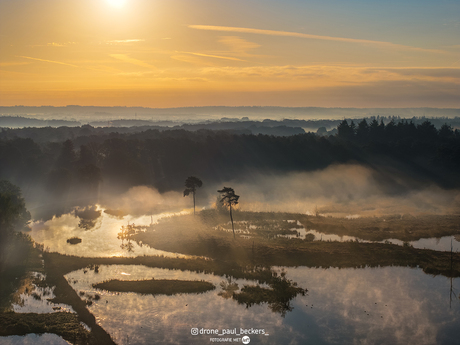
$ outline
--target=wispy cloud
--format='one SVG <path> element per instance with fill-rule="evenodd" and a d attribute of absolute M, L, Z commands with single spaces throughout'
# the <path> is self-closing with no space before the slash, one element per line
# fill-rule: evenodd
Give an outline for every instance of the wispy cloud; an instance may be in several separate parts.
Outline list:
<path fill-rule="evenodd" d="M 76 65 L 63 62 L 50 60 L 37 58 L 24 56 L 16 56 L 18 57 L 33 60 L 44 62 L 52 63 L 57 64 L 69 66 L 74 67 L 80 67 Z"/>
<path fill-rule="evenodd" d="M 175 53 L 180 53 L 193 55 L 197 56 L 214 58 L 230 60 L 237 61 L 247 61 L 237 58 L 224 56 L 207 54 L 202 53 L 188 52 L 177 52 Z"/>
<path fill-rule="evenodd" d="M 59 43 L 55 42 L 54 42 L 47 43 L 47 46 L 56 47 L 65 47 L 67 46 L 77 44 L 74 42 Z"/>
<path fill-rule="evenodd" d="M 119 60 L 124 62 L 139 66 L 151 69 L 156 69 L 156 67 L 145 62 L 144 61 L 132 58 L 124 54 L 110 54 L 111 57 Z"/>
<path fill-rule="evenodd" d="M 242 54 L 246 54 L 247 51 L 251 49 L 259 48 L 260 46 L 259 44 L 245 40 L 237 36 L 222 36 L 219 38 L 219 42 L 229 47 L 232 51 L 237 52 Z"/>
<path fill-rule="evenodd" d="M 106 41 L 106 43 L 111 44 L 121 44 L 128 43 L 143 42 L 146 40 L 144 39 L 127 39 L 123 40 L 112 40 Z"/>
<path fill-rule="evenodd" d="M 211 79 L 215 78 L 228 81 L 239 80 L 248 80 L 264 82 L 266 87 L 270 87 L 274 85 L 278 88 L 282 85 L 290 88 L 295 87 L 305 88 L 310 87 L 316 88 L 343 85 L 365 85 L 371 83 L 387 81 L 412 82 L 442 82 L 457 87 L 460 85 L 460 68 L 416 68 L 408 67 L 402 68 L 374 67 L 339 66 L 288 66 L 281 66 L 221 67 L 209 67 L 201 69 L 201 76 Z"/>
<path fill-rule="evenodd" d="M 445 51 L 436 49 L 429 49 L 397 44 L 389 42 L 359 39 L 338 37 L 315 35 L 302 33 L 270 30 L 249 28 L 203 25 L 189 25 L 189 28 L 200 30 L 214 31 L 247 33 L 265 35 L 273 36 L 294 37 L 310 39 L 333 41 L 352 43 L 371 45 L 374 45 L 386 48 L 398 49 L 436 53 L 446 53 Z"/>

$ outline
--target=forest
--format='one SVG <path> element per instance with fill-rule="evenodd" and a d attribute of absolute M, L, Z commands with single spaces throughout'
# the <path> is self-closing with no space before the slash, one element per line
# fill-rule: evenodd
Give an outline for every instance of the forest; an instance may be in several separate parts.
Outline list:
<path fill-rule="evenodd" d="M 8 180 L 26 190 L 29 185 L 42 186 L 52 197 L 58 197 L 74 189 L 92 193 L 102 184 L 123 192 L 135 185 L 146 185 L 155 187 L 161 192 L 181 189 L 184 178 L 190 175 L 200 176 L 204 181 L 218 183 L 222 181 L 244 179 L 257 172 L 269 173 L 299 171 L 314 171 L 335 164 L 358 163 L 375 171 L 384 187 L 399 192 L 433 183 L 443 188 L 455 188 L 459 186 L 458 173 L 460 166 L 460 131 L 446 124 L 438 130 L 429 120 L 417 125 L 407 120 L 391 121 L 386 124 L 375 120 L 370 123 L 364 120 L 358 122 L 343 120 L 339 125 L 337 135 L 323 136 L 311 133 L 286 136 L 280 136 L 237 134 L 231 131 L 148 130 L 135 133 L 123 133 L 114 128 L 108 131 L 86 125 L 75 129 L 64 127 L 28 128 L 28 138 L 13 138 L 9 129 L 2 129 L 0 144 L 0 179 Z M 58 133 L 62 141 L 46 141 Z"/>

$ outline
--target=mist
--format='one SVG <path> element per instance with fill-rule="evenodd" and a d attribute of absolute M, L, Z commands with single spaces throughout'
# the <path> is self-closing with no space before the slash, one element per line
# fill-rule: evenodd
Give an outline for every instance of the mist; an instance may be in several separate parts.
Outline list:
<path fill-rule="evenodd" d="M 256 174 L 246 181 L 228 181 L 223 184 L 235 189 L 236 194 L 241 195 L 239 209 L 246 211 L 262 211 L 299 213 L 312 215 L 317 213 L 339 217 L 352 215 L 369 216 L 379 216 L 391 214 L 442 214 L 457 213 L 460 208 L 460 189 L 445 190 L 433 184 L 420 189 L 412 189 L 408 187 L 396 195 L 393 189 L 386 182 L 379 179 L 379 172 L 363 166 L 354 164 L 328 166 L 326 169 L 310 172 L 293 172 L 285 174 Z M 216 200 L 215 196 L 209 195 L 209 202 L 210 206 Z"/>
<path fill-rule="evenodd" d="M 153 214 L 157 214 L 165 212 L 174 212 L 181 211 L 185 209 L 191 209 L 193 205 L 190 203 L 190 199 L 183 197 L 182 193 L 172 191 L 161 194 L 157 189 L 145 186 L 138 186 L 130 188 L 127 192 L 115 197 L 104 198 L 101 202 L 104 208 L 117 210 L 134 216 Z"/>

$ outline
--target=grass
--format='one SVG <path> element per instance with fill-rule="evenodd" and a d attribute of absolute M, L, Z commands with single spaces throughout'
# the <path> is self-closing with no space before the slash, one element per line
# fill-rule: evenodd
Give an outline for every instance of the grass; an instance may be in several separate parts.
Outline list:
<path fill-rule="evenodd" d="M 0 313 L 0 323 L 3 327 L 0 327 L 0 336 L 21 335 L 25 335 L 31 333 L 41 334 L 46 333 L 53 333 L 58 335 L 70 342 L 74 344 L 88 344 L 90 337 L 90 333 L 81 325 L 77 315 L 63 312 L 43 314 L 29 313 L 18 313 L 9 312 L 5 313 Z"/>
<path fill-rule="evenodd" d="M 450 252 L 441 252 L 382 243 L 332 242 L 310 241 L 298 239 L 276 238 L 269 238 L 255 234 L 252 238 L 246 239 L 238 236 L 235 240 L 230 232 L 218 231 L 213 228 L 222 221 L 227 222 L 226 218 L 211 210 L 197 217 L 189 216 L 177 216 L 162 220 L 159 224 L 153 225 L 145 232 L 138 232 L 133 238 L 158 249 L 186 254 L 206 256 L 222 262 L 228 262 L 235 263 L 241 267 L 297 266 L 320 267 L 330 267 L 399 266 L 420 267 L 428 274 L 439 274 L 456 277 L 460 276 L 460 253 L 453 253 L 452 268 Z M 240 212 L 238 220 L 259 220 L 270 215 L 266 213 L 256 213 Z M 294 214 L 274 214 L 274 218 L 278 220 L 287 219 L 296 219 Z M 333 220 L 330 222 L 338 222 L 344 220 Z M 456 228 L 459 224 L 451 224 Z"/>
<path fill-rule="evenodd" d="M 122 257 L 101 258 L 101 257 L 94 258 L 70 256 L 56 253 L 44 253 L 46 271 L 51 272 L 53 276 L 62 276 L 70 272 L 95 265 L 143 265 L 148 267 L 163 268 L 201 273 L 212 274 L 219 276 L 229 276 L 258 281 L 262 283 L 268 282 L 271 278 L 271 270 L 267 267 L 258 267 L 247 265 L 240 265 L 235 262 L 227 262 L 220 260 L 212 260 L 200 258 L 195 258 L 189 259 L 158 256 Z"/>
<path fill-rule="evenodd" d="M 75 245 L 80 243 L 83 241 L 79 238 L 77 237 L 74 237 L 67 239 L 67 243 L 69 243 L 73 245 Z"/>
<path fill-rule="evenodd" d="M 445 236 L 456 235 L 460 234 L 460 215 L 422 215 L 415 217 L 408 215 L 390 215 L 383 217 L 366 217 L 353 219 L 325 217 L 302 217 L 301 222 L 306 228 L 316 230 L 320 232 L 331 234 L 354 236 L 363 239 L 373 241 L 380 241 L 391 238 L 398 239 L 402 241 L 414 241 L 423 238 L 437 238 Z"/>
<path fill-rule="evenodd" d="M 60 263 L 49 260 L 49 253 L 43 253 L 45 261 L 46 282 L 51 286 L 55 286 L 54 293 L 56 297 L 51 300 L 52 303 L 61 303 L 69 305 L 73 308 L 78 315 L 78 320 L 83 322 L 91 328 L 91 332 L 88 341 L 89 344 L 99 344 L 103 345 L 108 344 L 112 345 L 114 343 L 110 336 L 102 327 L 98 325 L 94 316 L 87 308 L 86 302 L 81 299 L 73 288 L 69 284 L 62 274 L 63 270 L 58 268 Z"/>
<path fill-rule="evenodd" d="M 287 223 L 286 220 L 297 220 L 307 229 L 311 229 L 330 234 L 354 236 L 363 239 L 373 241 L 380 241 L 391 238 L 398 239 L 402 241 L 413 241 L 422 238 L 435 238 L 452 235 L 460 235 L 460 214 L 448 215 L 419 215 L 415 216 L 409 215 L 389 215 L 378 217 L 362 217 L 353 219 L 315 216 L 301 214 L 278 212 L 248 212 L 236 210 L 234 214 L 234 220 L 242 222 L 248 222 L 263 229 L 260 234 L 273 232 L 274 224 L 283 229 L 300 227 L 295 223 Z M 199 212 L 199 219 L 210 228 L 229 221 L 228 216 L 215 210 L 210 209 Z"/>
<path fill-rule="evenodd" d="M 103 289 L 103 290 L 121 292 L 134 292 L 142 294 L 147 294 L 158 295 L 162 294 L 167 295 L 171 295 L 183 293 L 201 293 L 215 289 L 215 286 L 211 283 L 203 281 L 166 280 L 157 280 L 154 279 L 150 280 L 130 281 L 112 280 L 92 285 L 94 288 Z"/>
<path fill-rule="evenodd" d="M 288 311 L 292 311 L 293 307 L 290 303 L 296 296 L 300 294 L 304 296 L 307 292 L 307 290 L 297 286 L 297 283 L 294 282 L 285 278 L 285 273 L 283 273 L 279 276 L 275 274 L 269 284 L 271 288 L 270 289 L 261 287 L 259 285 L 253 286 L 245 285 L 239 293 L 233 293 L 233 298 L 241 304 L 245 304 L 247 308 L 255 304 L 267 303 L 272 311 L 280 314 L 284 317 Z"/>

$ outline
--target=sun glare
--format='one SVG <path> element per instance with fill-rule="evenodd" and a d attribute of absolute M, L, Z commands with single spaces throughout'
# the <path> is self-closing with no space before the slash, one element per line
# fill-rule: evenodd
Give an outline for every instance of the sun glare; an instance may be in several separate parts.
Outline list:
<path fill-rule="evenodd" d="M 109 4 L 114 7 L 118 8 L 122 8 L 125 5 L 126 1 L 127 0 L 106 0 L 108 4 Z"/>

